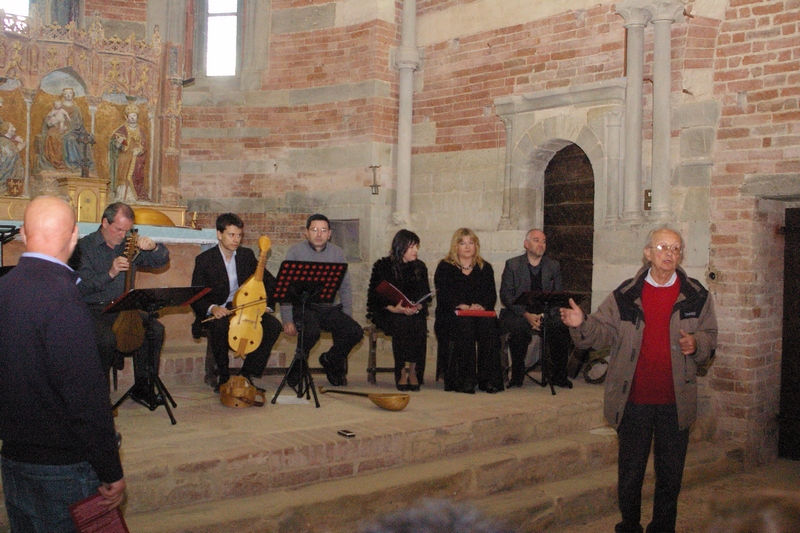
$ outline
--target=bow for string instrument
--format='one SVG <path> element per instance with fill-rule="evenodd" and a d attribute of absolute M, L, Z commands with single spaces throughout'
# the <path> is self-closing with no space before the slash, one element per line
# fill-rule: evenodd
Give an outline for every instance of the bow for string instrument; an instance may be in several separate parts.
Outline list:
<path fill-rule="evenodd" d="M 139 349 L 143 344 L 145 337 L 145 331 L 141 316 L 138 310 L 132 309 L 120 312 L 112 327 L 116 337 L 116 348 L 119 352 L 126 353 L 130 353 Z M 132 229 L 126 241 L 124 255 L 131 265 L 138 252 L 138 230 Z M 125 292 L 132 290 L 134 287 L 135 270 L 131 266 L 125 273 Z"/>
<path fill-rule="evenodd" d="M 272 244 L 268 236 L 262 236 L 259 240 L 260 255 L 255 273 L 239 287 L 233 298 L 233 305 L 236 310 L 230 319 L 228 340 L 230 347 L 236 352 L 234 356 L 243 358 L 249 353 L 255 350 L 261 344 L 263 333 L 261 318 L 267 308 L 267 295 L 263 280 L 264 269 L 266 262 L 266 256 Z"/>

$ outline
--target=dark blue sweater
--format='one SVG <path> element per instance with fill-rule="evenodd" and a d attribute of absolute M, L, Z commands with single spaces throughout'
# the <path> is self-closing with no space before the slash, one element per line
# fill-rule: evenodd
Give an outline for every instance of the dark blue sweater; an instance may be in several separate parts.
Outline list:
<path fill-rule="evenodd" d="M 88 460 L 102 482 L 110 483 L 121 479 L 123 474 L 116 442 L 107 381 L 102 370 L 97 350 L 93 322 L 76 285 L 77 274 L 63 265 L 38 258 L 23 256 L 16 267 L 0 280 L 0 437 L 3 456 L 20 462 L 51 465 L 72 464 Z"/>

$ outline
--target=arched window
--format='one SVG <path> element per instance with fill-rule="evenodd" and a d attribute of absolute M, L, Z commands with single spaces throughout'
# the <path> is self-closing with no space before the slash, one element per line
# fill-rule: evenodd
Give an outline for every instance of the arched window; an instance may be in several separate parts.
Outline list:
<path fill-rule="evenodd" d="M 0 0 L 0 8 L 4 10 L 6 14 L 10 14 L 22 16 L 29 16 L 29 8 L 30 0 Z"/>
<path fill-rule="evenodd" d="M 197 71 L 209 77 L 230 76 L 236 76 L 240 67 L 239 50 L 241 44 L 242 0 L 198 0 L 197 5 L 198 23 L 196 44 L 197 60 L 196 67 Z"/>
<path fill-rule="evenodd" d="M 81 0 L 0 0 L 0 9 L 2 9 L 8 14 L 26 17 L 32 15 L 32 6 L 39 5 L 39 10 L 38 12 L 46 24 L 54 24 L 65 26 L 71 22 L 78 24 L 80 19 Z"/>

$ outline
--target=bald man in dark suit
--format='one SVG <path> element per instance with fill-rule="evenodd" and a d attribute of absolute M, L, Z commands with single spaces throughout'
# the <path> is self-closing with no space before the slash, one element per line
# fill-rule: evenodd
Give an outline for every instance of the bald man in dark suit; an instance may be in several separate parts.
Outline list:
<path fill-rule="evenodd" d="M 556 292 L 563 291 L 561 271 L 559 262 L 544 255 L 546 248 L 546 236 L 540 229 L 533 229 L 528 232 L 524 241 L 525 254 L 507 260 L 502 276 L 500 291 L 500 299 L 504 307 L 501 311 L 500 322 L 503 332 L 509 334 L 508 342 L 512 363 L 512 376 L 508 387 L 519 387 L 523 385 L 525 374 L 525 357 L 534 331 L 540 330 L 542 320 L 548 320 L 547 341 L 553 365 L 552 372 L 553 384 L 560 387 L 571 388 L 572 384 L 567 377 L 567 357 L 570 340 L 568 331 L 558 318 L 557 310 L 552 318 L 548 312 L 543 318 L 539 309 L 535 312 L 523 305 L 515 305 L 516 300 L 525 292 Z"/>

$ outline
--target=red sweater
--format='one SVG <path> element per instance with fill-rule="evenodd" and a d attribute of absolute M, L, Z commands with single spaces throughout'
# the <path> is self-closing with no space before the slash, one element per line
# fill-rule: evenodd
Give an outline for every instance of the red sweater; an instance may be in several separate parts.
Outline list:
<path fill-rule="evenodd" d="M 645 324 L 640 352 L 629 398 L 630 402 L 640 404 L 672 404 L 676 403 L 672 370 L 670 340 L 670 320 L 674 305 L 680 292 L 680 284 L 679 280 L 669 287 L 656 287 L 645 281 L 642 292 L 642 304 Z"/>

